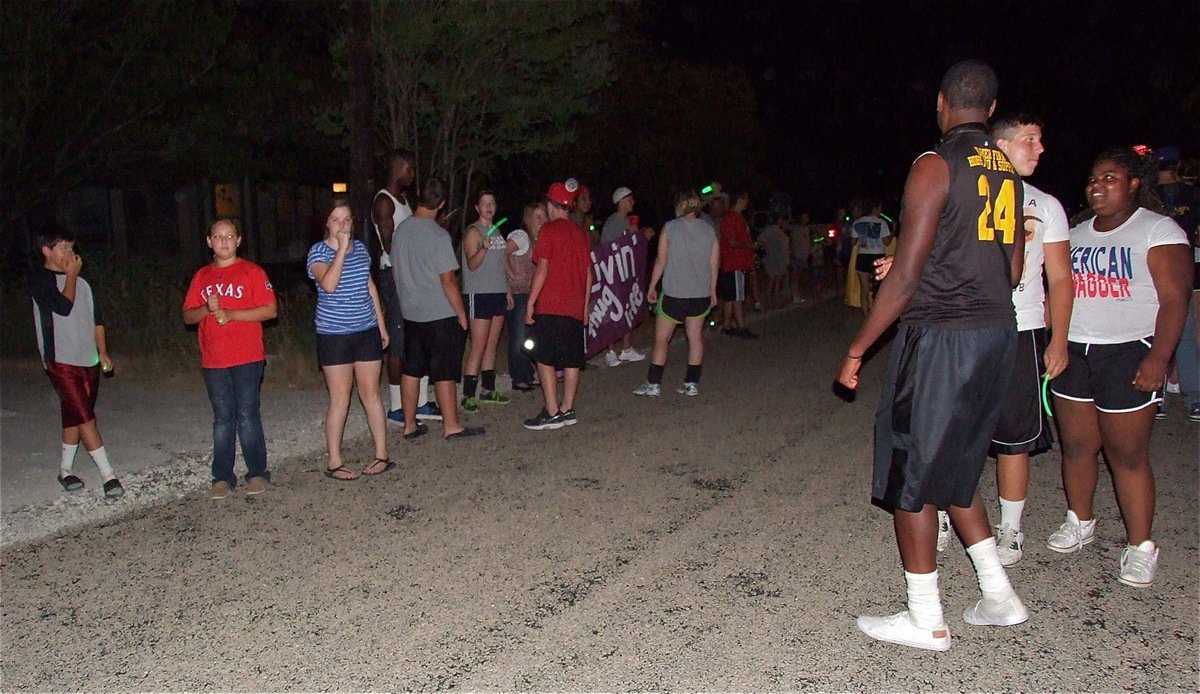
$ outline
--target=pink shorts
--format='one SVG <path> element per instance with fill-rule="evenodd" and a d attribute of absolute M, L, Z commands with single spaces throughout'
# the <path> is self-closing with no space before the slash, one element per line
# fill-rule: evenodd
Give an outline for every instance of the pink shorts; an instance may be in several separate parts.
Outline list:
<path fill-rule="evenodd" d="M 54 388 L 61 398 L 61 410 L 62 428 L 66 429 L 85 424 L 95 419 L 94 409 L 97 397 L 101 366 L 84 367 L 53 362 L 48 362 L 45 368 Z"/>

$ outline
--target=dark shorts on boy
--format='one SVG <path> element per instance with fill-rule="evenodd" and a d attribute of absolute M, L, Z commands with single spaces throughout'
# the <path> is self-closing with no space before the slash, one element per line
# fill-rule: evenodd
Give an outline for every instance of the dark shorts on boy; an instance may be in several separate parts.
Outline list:
<path fill-rule="evenodd" d="M 891 353 L 875 427 L 875 444 L 872 498 L 884 508 L 918 512 L 928 503 L 941 508 L 953 505 L 967 508 L 972 502 L 1000 413 L 1016 341 L 1016 331 L 1011 325 L 952 330 L 901 324 Z"/>
<path fill-rule="evenodd" d="M 1046 329 L 1040 328 L 1018 332 L 1016 350 L 1006 387 L 1007 391 L 996 430 L 988 454 L 994 458 L 997 454 L 1010 455 L 1026 453 L 1035 454 L 1049 450 L 1053 443 L 1052 427 L 1044 411 L 1041 392 L 1042 376 L 1045 372 L 1043 357 L 1046 347 Z"/>
<path fill-rule="evenodd" d="M 1108 413 L 1134 412 L 1163 400 L 1161 389 L 1150 393 L 1139 391 L 1132 384 L 1140 364 L 1150 350 L 1152 338 L 1145 339 L 1116 344 L 1090 344 L 1068 342 L 1068 365 L 1060 375 L 1051 382 L 1051 390 L 1055 395 L 1069 400 L 1093 403 L 1097 410 Z"/>
<path fill-rule="evenodd" d="M 405 358 L 402 374 L 417 378 L 428 377 L 432 382 L 457 381 L 462 378 L 462 364 L 466 335 L 455 316 L 428 322 L 405 321 L 405 333 L 406 337 Z"/>
<path fill-rule="evenodd" d="M 735 270 L 733 271 L 722 272 L 718 275 L 717 290 L 718 298 L 722 301 L 744 301 L 746 297 L 746 272 Z"/>
<path fill-rule="evenodd" d="M 856 263 L 855 268 L 857 272 L 866 273 L 874 275 L 875 271 L 874 262 L 884 257 L 884 254 L 864 253 L 860 251 L 856 258 Z"/>
<path fill-rule="evenodd" d="M 532 347 L 525 351 L 536 363 L 552 366 L 557 369 L 582 368 L 585 362 L 584 349 L 584 324 L 575 318 L 551 314 L 537 314 L 533 323 L 527 330 L 527 342 L 532 339 Z"/>
<path fill-rule="evenodd" d="M 372 327 L 363 331 L 345 334 L 316 334 L 318 364 L 323 367 L 352 364 L 358 362 L 381 361 L 383 353 L 382 339 L 378 327 Z"/>
<path fill-rule="evenodd" d="M 664 295 L 660 295 L 656 308 L 657 313 L 672 322 L 678 324 L 682 323 L 688 318 L 702 318 L 708 314 L 711 309 L 711 301 L 709 297 L 681 299 Z"/>
<path fill-rule="evenodd" d="M 382 299 L 384 319 L 389 337 L 389 343 L 386 349 L 387 356 L 402 359 L 404 355 L 404 342 L 403 319 L 401 313 L 399 298 L 395 286 L 391 269 L 375 272 L 375 279 L 378 291 Z"/>
<path fill-rule="evenodd" d="M 94 409 L 97 397 L 100 371 L 100 366 L 85 367 L 54 362 L 49 362 L 44 366 L 53 386 L 60 398 L 62 428 L 66 429 L 82 425 L 95 420 Z"/>
<path fill-rule="evenodd" d="M 463 294 L 464 305 L 469 320 L 489 320 L 496 317 L 501 317 L 505 315 L 507 310 L 507 295 L 503 293 L 477 293 L 477 294 Z"/>

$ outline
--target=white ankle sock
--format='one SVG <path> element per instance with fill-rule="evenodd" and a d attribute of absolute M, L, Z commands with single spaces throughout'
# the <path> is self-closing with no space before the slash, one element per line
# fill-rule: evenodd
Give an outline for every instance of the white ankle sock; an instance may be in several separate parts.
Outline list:
<path fill-rule="evenodd" d="M 1000 525 L 1007 525 L 1014 530 L 1019 531 L 1022 529 L 1022 517 L 1025 500 L 1013 501 L 1008 500 L 1001 497 L 999 503 L 1001 515 L 1000 520 Z"/>
<path fill-rule="evenodd" d="M 936 571 L 926 574 L 916 574 L 905 571 L 904 574 L 906 583 L 908 612 L 913 623 L 924 628 L 932 628 L 941 627 L 944 623 L 943 613 L 938 584 L 938 575 Z"/>
<path fill-rule="evenodd" d="M 64 477 L 72 473 L 73 463 L 78 448 L 78 444 L 69 444 L 63 443 L 61 452 L 60 473 Z"/>
<path fill-rule="evenodd" d="M 1083 526 L 1093 525 L 1095 523 L 1095 519 L 1084 520 L 1080 520 L 1077 515 L 1073 510 L 1068 509 L 1067 514 L 1067 521 Z"/>
<path fill-rule="evenodd" d="M 401 403 L 401 386 L 397 385 L 389 385 L 389 399 L 390 403 L 389 410 L 398 410 L 402 408 Z"/>
<path fill-rule="evenodd" d="M 96 465 L 101 475 L 102 480 L 106 482 L 116 477 L 110 464 L 104 446 L 102 446 L 92 451 L 88 452 Z"/>
<path fill-rule="evenodd" d="M 425 406 L 429 401 L 428 397 L 429 379 L 427 376 L 421 378 L 418 393 L 418 401 L 417 406 L 420 407 Z"/>
<path fill-rule="evenodd" d="M 988 537 L 966 549 L 974 565 L 979 586 L 984 597 L 999 601 L 1007 599 L 1014 594 L 1006 573 L 998 555 L 996 542 L 994 537 Z"/>

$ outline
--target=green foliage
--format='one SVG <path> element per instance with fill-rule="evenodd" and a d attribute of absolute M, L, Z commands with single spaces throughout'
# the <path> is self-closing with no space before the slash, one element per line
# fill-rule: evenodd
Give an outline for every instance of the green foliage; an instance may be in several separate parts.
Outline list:
<path fill-rule="evenodd" d="M 469 195 L 472 180 L 492 174 L 496 162 L 511 157 L 558 151 L 576 140 L 578 116 L 594 111 L 597 95 L 613 81 L 612 51 L 604 19 L 611 3 L 580 1 L 544 2 L 460 2 L 452 0 L 417 0 L 404 3 L 379 1 L 373 4 L 372 26 L 376 111 L 380 124 L 379 136 L 385 148 L 404 147 L 417 151 L 421 175 L 445 177 L 451 184 L 451 200 Z M 317 126 L 330 135 L 343 136 L 348 120 L 342 111 L 320 113 Z M 345 40 L 333 42 L 334 57 L 345 62 Z"/>

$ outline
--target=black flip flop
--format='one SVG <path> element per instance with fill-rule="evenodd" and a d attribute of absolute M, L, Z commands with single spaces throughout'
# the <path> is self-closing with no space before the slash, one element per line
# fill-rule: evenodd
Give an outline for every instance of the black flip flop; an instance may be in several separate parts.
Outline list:
<path fill-rule="evenodd" d="M 80 478 L 72 474 L 69 474 L 65 476 L 60 475 L 56 478 L 65 491 L 71 492 L 80 490 L 85 487 L 84 481 Z"/>
<path fill-rule="evenodd" d="M 482 427 L 467 427 L 462 430 L 444 437 L 447 440 L 470 437 L 481 435 L 485 433 L 485 429 Z"/>
<path fill-rule="evenodd" d="M 361 474 L 367 476 L 376 476 L 384 473 L 395 467 L 396 463 L 388 459 L 375 458 L 372 462 L 368 464 Z M 385 464 L 384 465 L 383 469 L 373 473 L 366 472 L 365 469 L 381 463 Z"/>
<path fill-rule="evenodd" d="M 348 482 L 358 480 L 358 475 L 343 465 L 333 468 L 327 468 L 324 473 L 326 477 L 341 482 Z M 337 476 L 338 471 L 354 475 L 354 477 L 341 477 Z"/>
<path fill-rule="evenodd" d="M 121 498 L 124 494 L 124 490 L 119 480 L 115 478 L 107 481 L 103 484 L 103 491 L 106 498 L 113 499 Z"/>
<path fill-rule="evenodd" d="M 422 423 L 418 421 L 416 428 L 411 432 L 402 435 L 403 439 L 411 441 L 416 439 L 424 435 L 428 432 L 428 427 Z"/>

